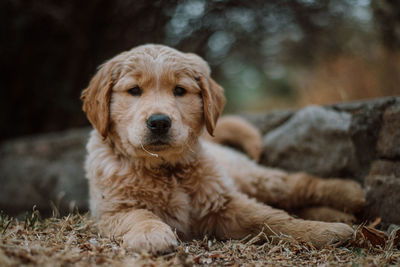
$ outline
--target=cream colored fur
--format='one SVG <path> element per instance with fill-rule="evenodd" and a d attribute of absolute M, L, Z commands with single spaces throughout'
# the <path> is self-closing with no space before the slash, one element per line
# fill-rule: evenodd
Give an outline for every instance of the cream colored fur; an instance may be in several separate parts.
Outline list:
<path fill-rule="evenodd" d="M 222 88 L 211 79 L 208 64 L 195 54 L 186 54 L 165 46 L 155 45 L 147 45 L 134 48 L 115 57 L 102 65 L 82 95 L 83 108 L 94 128 L 87 146 L 88 154 L 85 167 L 90 187 L 90 210 L 104 236 L 121 236 L 124 245 L 138 251 L 162 252 L 172 248 L 178 244 L 175 231 L 181 240 L 189 240 L 207 235 L 222 239 L 239 239 L 263 230 L 269 235 L 282 233 L 312 244 L 317 248 L 346 241 L 354 231 L 346 224 L 304 220 L 292 217 L 280 208 L 292 211 L 301 209 L 305 217 L 309 216 L 308 207 L 317 206 L 328 206 L 338 214 L 345 214 L 341 211 L 353 212 L 364 204 L 363 191 L 357 183 L 338 179 L 324 180 L 301 173 L 289 174 L 283 171 L 260 166 L 244 155 L 231 149 L 201 138 L 204 127 L 220 143 L 228 142 L 238 144 L 256 160 L 260 155 L 261 136 L 251 125 L 237 118 L 227 118 L 227 123 L 216 126 L 225 101 Z M 168 132 L 168 142 L 160 145 L 153 142 L 154 137 L 146 126 L 146 120 L 153 114 L 164 114 L 171 118 L 171 127 Z M 138 85 L 142 91 L 140 96 L 131 95 L 128 90 Z M 176 86 L 186 88 L 186 94 L 177 96 L 173 93 Z M 318 210 L 311 215 L 318 218 Z M 233 130 L 237 135 L 237 139 L 232 134 Z"/>

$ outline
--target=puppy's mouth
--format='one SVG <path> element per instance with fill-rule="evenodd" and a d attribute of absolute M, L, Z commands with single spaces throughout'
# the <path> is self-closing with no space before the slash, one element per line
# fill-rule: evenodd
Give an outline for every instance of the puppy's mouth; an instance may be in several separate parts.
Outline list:
<path fill-rule="evenodd" d="M 146 149 L 147 149 L 154 152 L 165 150 L 169 148 L 171 146 L 169 138 L 157 136 L 158 137 L 151 136 L 153 137 L 148 138 L 145 143 L 144 145 Z"/>
<path fill-rule="evenodd" d="M 148 144 L 148 145 L 153 146 L 164 146 L 169 144 L 163 141 L 158 140 L 158 141 L 153 142 Z"/>
<path fill-rule="evenodd" d="M 161 141 L 156 141 L 158 142 L 154 142 L 146 145 L 146 146 L 149 150 L 157 152 L 158 151 L 162 151 L 167 149 L 170 145 L 167 143 L 165 143 Z"/>

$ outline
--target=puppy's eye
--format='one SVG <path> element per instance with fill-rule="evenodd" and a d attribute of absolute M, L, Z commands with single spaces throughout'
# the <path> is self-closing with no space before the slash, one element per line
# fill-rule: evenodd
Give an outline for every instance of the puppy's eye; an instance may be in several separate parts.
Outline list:
<path fill-rule="evenodd" d="M 133 96 L 140 96 L 142 93 L 142 89 L 138 86 L 136 86 L 132 88 L 127 91 L 127 92 Z"/>
<path fill-rule="evenodd" d="M 186 89 L 182 88 L 184 87 L 177 86 L 175 87 L 173 92 L 175 96 L 183 96 L 187 93 Z"/>

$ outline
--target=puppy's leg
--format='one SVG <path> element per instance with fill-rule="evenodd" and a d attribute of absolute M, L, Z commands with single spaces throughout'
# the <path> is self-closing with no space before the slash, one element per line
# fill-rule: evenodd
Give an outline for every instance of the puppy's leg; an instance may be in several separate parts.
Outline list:
<path fill-rule="evenodd" d="M 360 185 L 356 181 L 337 179 L 323 179 L 312 176 L 305 173 L 298 173 L 290 174 L 281 170 L 265 167 L 257 164 L 241 154 L 231 149 L 207 142 L 203 142 L 203 146 L 217 159 L 219 165 L 224 167 L 240 191 L 258 199 L 260 201 L 280 208 L 289 209 L 296 209 L 310 205 L 323 206 L 329 206 L 344 211 L 351 212 L 356 211 L 362 207 L 365 202 L 364 193 Z"/>
<path fill-rule="evenodd" d="M 296 173 L 294 174 L 288 174 L 287 178 L 288 182 L 292 186 L 293 198 L 298 199 L 300 203 L 303 202 L 303 206 L 308 205 L 315 205 L 328 206 L 346 212 L 358 212 L 365 204 L 364 192 L 359 183 L 351 180 L 337 179 L 332 178 L 326 179 L 318 178 L 305 173 Z"/>
<path fill-rule="evenodd" d="M 320 206 L 318 207 L 312 207 L 294 211 L 294 214 L 298 216 L 303 219 L 310 220 L 318 221 L 333 222 L 341 222 L 349 224 L 356 222 L 356 219 L 354 215 L 342 212 L 338 210 L 328 207 Z"/>
<path fill-rule="evenodd" d="M 147 210 L 140 209 L 138 210 L 132 210 L 125 213 L 123 212 L 107 215 L 109 214 L 104 214 L 100 219 L 98 226 L 103 235 L 116 236 L 122 236 L 123 241 L 123 245 L 138 252 L 142 251 L 146 251 L 154 253 L 167 251 L 177 245 L 178 243 L 174 234 L 170 226 L 161 221 L 161 219 L 149 211 Z"/>
<path fill-rule="evenodd" d="M 247 177 L 240 177 L 236 176 L 237 183 L 244 192 L 262 201 L 277 207 L 291 210 L 312 205 L 313 206 L 328 206 L 343 211 L 352 213 L 361 209 L 365 203 L 364 192 L 361 187 L 357 182 L 351 180 L 335 179 L 323 179 L 312 176 L 305 173 L 299 173 L 289 174 L 282 171 L 278 171 L 256 165 Z"/>
<path fill-rule="evenodd" d="M 341 223 L 329 223 L 296 219 L 290 216 L 285 212 L 281 210 L 275 209 L 257 202 L 240 193 L 233 196 L 231 201 L 226 208 L 218 213 L 211 214 L 203 220 L 200 229 L 204 229 L 206 234 L 214 234 L 217 238 L 226 239 L 232 238 L 237 239 L 243 238 L 250 234 L 256 234 L 263 230 L 269 236 L 283 234 L 289 235 L 300 241 L 309 242 L 317 248 L 321 248 L 327 245 L 340 244 L 348 240 L 353 235 L 353 229 L 348 225 Z"/>

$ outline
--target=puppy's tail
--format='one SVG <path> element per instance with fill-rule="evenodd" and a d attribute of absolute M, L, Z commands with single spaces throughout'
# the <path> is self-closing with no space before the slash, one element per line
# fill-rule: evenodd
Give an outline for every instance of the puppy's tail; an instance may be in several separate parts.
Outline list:
<path fill-rule="evenodd" d="M 230 146 L 238 149 L 246 153 L 253 159 L 256 161 L 258 161 L 262 152 L 262 138 L 261 134 L 258 129 L 248 122 L 239 116 L 232 116 L 224 116 L 219 119 L 214 132 L 214 137 L 210 136 L 206 131 L 202 136 L 206 139 L 217 143 Z"/>

